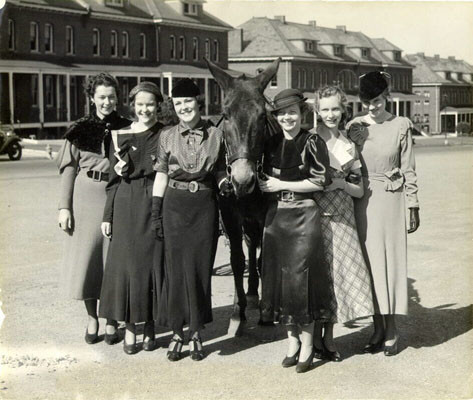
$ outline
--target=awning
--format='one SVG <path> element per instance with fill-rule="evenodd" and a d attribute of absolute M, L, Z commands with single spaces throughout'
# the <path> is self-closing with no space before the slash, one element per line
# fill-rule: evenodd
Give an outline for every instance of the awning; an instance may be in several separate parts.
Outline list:
<path fill-rule="evenodd" d="M 400 92 L 391 92 L 390 95 L 391 99 L 394 100 L 401 100 L 405 101 L 408 100 L 412 101 L 420 99 L 423 99 L 424 97 L 419 95 L 402 93 Z"/>
<path fill-rule="evenodd" d="M 447 106 L 449 107 L 445 107 L 440 111 L 443 113 L 449 113 L 466 114 L 473 113 L 473 108 L 463 107 L 457 107 Z"/>

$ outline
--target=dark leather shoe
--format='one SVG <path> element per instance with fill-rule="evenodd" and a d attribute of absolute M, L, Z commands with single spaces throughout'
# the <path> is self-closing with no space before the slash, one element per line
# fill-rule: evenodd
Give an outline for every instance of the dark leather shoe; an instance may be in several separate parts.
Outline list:
<path fill-rule="evenodd" d="M 93 344 L 97 343 L 98 339 L 98 331 L 92 334 L 88 333 L 88 331 L 86 328 L 85 338 L 85 342 L 88 344 Z"/>
<path fill-rule="evenodd" d="M 398 340 L 396 340 L 396 341 L 393 345 L 389 346 L 384 346 L 384 355 L 387 356 L 394 356 L 398 354 Z"/>
<path fill-rule="evenodd" d="M 200 361 L 205 358 L 205 355 L 203 351 L 201 339 L 202 338 L 198 337 L 196 338 L 192 338 L 191 340 L 193 343 L 193 348 L 190 352 L 190 356 L 192 360 L 196 361 Z M 199 351 L 199 346 L 198 346 L 199 344 L 201 348 Z"/>
<path fill-rule="evenodd" d="M 168 360 L 173 361 L 178 361 L 182 358 L 182 354 L 181 353 L 183 345 L 183 341 L 182 339 L 177 337 L 173 337 L 171 340 L 167 354 L 167 356 Z"/>
<path fill-rule="evenodd" d="M 144 351 L 152 351 L 156 349 L 158 347 L 157 344 L 156 340 L 150 340 L 148 341 L 144 341 L 142 346 Z"/>
<path fill-rule="evenodd" d="M 330 361 L 337 362 L 343 361 L 339 352 L 335 350 L 336 351 L 331 351 L 325 348 L 324 351 L 323 358 Z"/>
<path fill-rule="evenodd" d="M 138 345 L 137 347 L 136 343 L 132 344 L 127 344 L 124 340 L 123 345 L 123 349 L 126 354 L 131 355 L 136 354 L 138 351 Z"/>
<path fill-rule="evenodd" d="M 323 360 L 324 356 L 324 349 L 320 349 L 314 345 L 313 347 L 314 351 L 314 358 L 318 359 L 319 360 Z"/>
<path fill-rule="evenodd" d="M 292 356 L 288 357 L 288 356 L 285 357 L 282 362 L 282 366 L 285 368 L 291 367 L 297 365 L 301 348 L 301 346 L 299 343 L 299 348 L 296 353 Z"/>
<path fill-rule="evenodd" d="M 105 333 L 104 338 L 105 343 L 109 345 L 113 345 L 119 342 L 119 338 L 117 330 L 115 333 L 111 334 L 109 334 Z"/>
<path fill-rule="evenodd" d="M 304 362 L 299 361 L 296 366 L 296 372 L 299 373 L 304 373 L 310 370 L 310 368 L 311 368 L 314 355 L 314 348 L 312 348 L 312 351 L 307 360 L 303 361 Z"/>
<path fill-rule="evenodd" d="M 363 350 L 363 353 L 369 353 L 374 354 L 379 352 L 383 350 L 384 344 L 384 340 L 381 340 L 375 343 L 370 343 L 365 346 Z"/>

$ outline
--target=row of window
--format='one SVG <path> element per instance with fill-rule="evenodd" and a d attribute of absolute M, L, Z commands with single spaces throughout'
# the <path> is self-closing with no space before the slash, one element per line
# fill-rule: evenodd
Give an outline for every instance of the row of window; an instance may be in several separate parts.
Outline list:
<path fill-rule="evenodd" d="M 444 92 L 442 95 L 443 104 L 471 104 L 472 100 L 472 96 L 470 92 L 466 91 L 451 91 L 449 92 Z"/>
<path fill-rule="evenodd" d="M 170 60 L 187 60 L 187 52 L 186 39 L 184 36 L 180 36 L 177 40 L 177 46 L 176 43 L 176 38 L 173 34 L 170 37 Z M 205 52 L 204 56 L 209 59 L 215 62 L 219 62 L 220 58 L 219 57 L 220 48 L 219 41 L 215 39 L 212 44 L 210 39 L 205 39 L 205 46 L 204 50 Z M 192 41 L 192 54 L 191 56 L 193 61 L 199 61 L 199 38 L 193 36 Z"/>
<path fill-rule="evenodd" d="M 328 70 L 321 70 L 316 74 L 315 70 L 308 71 L 304 69 L 297 69 L 296 72 L 296 87 L 301 88 L 311 88 L 315 89 L 316 87 L 328 84 Z M 318 77 L 318 86 L 317 84 L 316 77 Z"/>
<path fill-rule="evenodd" d="M 391 88 L 395 90 L 407 91 L 410 90 L 409 84 L 410 78 L 409 80 L 409 75 L 401 74 L 393 74 L 395 73 L 391 74 Z"/>
<path fill-rule="evenodd" d="M 430 91 L 425 91 L 424 90 L 423 95 L 421 91 L 417 90 L 413 92 L 415 93 L 415 94 L 419 96 L 423 96 L 422 95 L 427 98 L 430 98 Z"/>
<path fill-rule="evenodd" d="M 110 53 L 112 57 L 129 57 L 130 42 L 129 33 L 126 31 L 119 32 L 113 29 L 110 34 Z M 188 60 L 186 41 L 184 36 L 177 37 L 170 35 L 170 56 L 171 60 Z M 205 39 L 205 57 L 215 62 L 220 62 L 220 45 L 218 40 Z M 44 26 L 44 49 L 46 53 L 54 53 L 54 26 L 47 22 Z M 30 52 L 40 52 L 39 39 L 39 23 L 32 21 L 30 24 Z M 92 55 L 99 56 L 103 53 L 101 31 L 97 28 L 92 29 Z M 75 55 L 75 35 L 74 28 L 68 25 L 66 28 L 66 55 Z M 14 21 L 10 19 L 8 22 L 9 41 L 8 42 L 9 50 L 16 51 L 16 34 Z M 144 33 L 140 33 L 139 40 L 139 57 L 143 59 L 147 57 L 147 38 Z M 191 50 L 192 52 L 191 57 L 193 61 L 199 61 L 199 38 L 193 36 Z"/>
<path fill-rule="evenodd" d="M 424 114 L 422 118 L 422 115 L 417 113 L 413 115 L 413 122 L 416 123 L 428 123 L 429 121 L 429 114 Z"/>

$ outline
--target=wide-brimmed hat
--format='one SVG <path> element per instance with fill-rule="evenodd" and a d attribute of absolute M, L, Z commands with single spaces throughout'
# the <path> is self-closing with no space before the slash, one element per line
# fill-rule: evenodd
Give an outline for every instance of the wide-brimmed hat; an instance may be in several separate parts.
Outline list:
<path fill-rule="evenodd" d="M 129 94 L 129 97 L 132 101 L 134 98 L 139 92 L 144 91 L 154 94 L 156 98 L 156 101 L 159 103 L 163 101 L 163 97 L 158 87 L 155 83 L 147 81 L 142 81 L 131 90 Z"/>
<path fill-rule="evenodd" d="M 198 86 L 194 82 L 194 81 L 188 78 L 180 79 L 173 88 L 171 92 L 171 97 L 196 97 L 200 95 L 200 90 Z"/>
<path fill-rule="evenodd" d="M 296 89 L 285 89 L 276 95 L 273 100 L 272 107 L 272 112 L 274 112 L 289 106 L 303 102 L 307 100 L 304 96 L 302 92 Z"/>
<path fill-rule="evenodd" d="M 389 74 L 385 73 L 381 71 L 373 71 L 368 73 L 361 76 L 360 79 L 359 96 L 361 100 L 368 101 L 375 98 L 381 94 L 387 89 L 389 85 L 388 80 Z"/>

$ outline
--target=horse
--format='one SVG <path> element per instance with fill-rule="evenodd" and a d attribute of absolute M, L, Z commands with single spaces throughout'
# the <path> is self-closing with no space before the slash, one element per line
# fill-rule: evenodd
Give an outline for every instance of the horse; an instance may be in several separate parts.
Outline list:
<path fill-rule="evenodd" d="M 223 129 L 227 163 L 227 174 L 233 188 L 233 194 L 228 197 L 219 196 L 219 205 L 224 229 L 230 241 L 230 259 L 235 285 L 235 296 L 234 307 L 230 322 L 229 333 L 239 334 L 242 321 L 246 321 L 245 311 L 249 303 L 258 304 L 259 271 L 261 267 L 261 257 L 257 260 L 257 250 L 261 247 L 266 209 L 266 202 L 257 184 L 257 174 L 262 161 L 265 140 L 279 127 L 272 116 L 266 109 L 267 101 L 263 93 L 266 87 L 277 72 L 281 59 L 278 58 L 257 76 L 251 78 L 244 75 L 235 78 L 210 61 L 206 60 L 209 70 L 224 93 L 221 122 L 217 125 Z M 243 276 L 245 268 L 245 258 L 242 245 L 242 234 L 248 247 L 249 263 L 248 293 L 244 292 Z"/>

